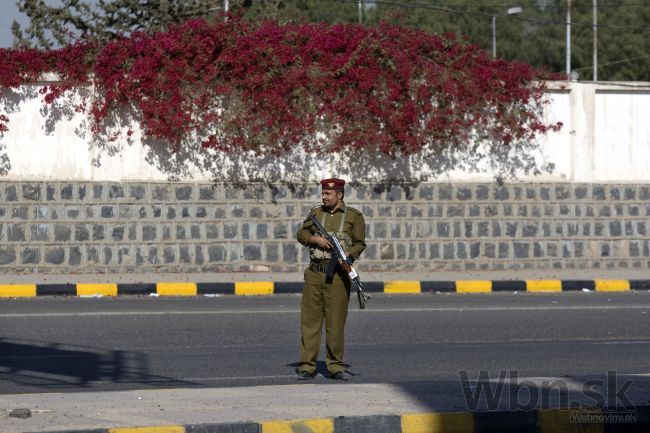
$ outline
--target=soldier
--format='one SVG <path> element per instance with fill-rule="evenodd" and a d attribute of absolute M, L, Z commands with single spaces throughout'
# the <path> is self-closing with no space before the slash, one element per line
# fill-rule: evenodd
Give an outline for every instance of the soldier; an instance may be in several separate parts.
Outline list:
<path fill-rule="evenodd" d="M 297 234 L 298 241 L 310 249 L 310 265 L 304 272 L 305 279 L 301 307 L 301 339 L 300 362 L 297 380 L 308 380 L 316 376 L 316 365 L 320 344 L 323 322 L 326 330 L 326 362 L 328 371 L 335 380 L 349 380 L 343 360 L 344 352 L 344 329 L 347 316 L 351 282 L 345 271 L 338 264 L 331 278 L 326 275 L 327 265 L 331 258 L 331 244 L 324 238 L 319 236 L 308 216 Z M 365 221 L 360 211 L 344 204 L 344 180 L 335 178 L 321 180 L 322 191 L 321 196 L 323 205 L 314 207 L 311 211 L 329 233 L 335 235 L 340 241 L 347 255 L 353 260 L 357 259 L 366 247 L 365 240 Z"/>

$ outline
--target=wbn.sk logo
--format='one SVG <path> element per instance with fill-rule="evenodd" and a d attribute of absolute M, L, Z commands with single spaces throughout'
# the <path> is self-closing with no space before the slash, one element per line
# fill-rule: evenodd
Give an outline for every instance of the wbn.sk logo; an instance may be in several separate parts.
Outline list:
<path fill-rule="evenodd" d="M 520 379 L 517 371 L 501 371 L 498 378 L 491 378 L 487 371 L 480 371 L 477 382 L 471 382 L 466 371 L 459 371 L 464 398 L 469 411 L 483 410 L 530 410 L 544 408 L 567 408 L 571 409 L 588 408 L 606 408 L 633 409 L 633 405 L 626 395 L 626 393 L 632 382 L 628 380 L 619 385 L 616 371 L 608 371 L 606 378 L 598 379 L 590 379 L 581 383 L 573 381 L 569 382 L 561 378 L 529 379 Z"/>

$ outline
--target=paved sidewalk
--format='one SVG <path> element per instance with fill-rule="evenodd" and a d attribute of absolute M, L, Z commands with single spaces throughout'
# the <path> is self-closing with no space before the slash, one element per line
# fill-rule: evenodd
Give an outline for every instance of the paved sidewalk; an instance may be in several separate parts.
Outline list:
<path fill-rule="evenodd" d="M 400 414 L 406 412 L 431 412 L 433 405 L 459 411 L 465 409 L 457 384 L 449 384 L 441 395 L 454 393 L 458 396 L 450 399 L 428 395 L 425 387 L 408 392 L 397 385 L 381 384 L 308 384 L 229 388 L 153 390 L 91 393 L 40 394 L 0 395 L 0 431 L 18 432 L 70 430 L 118 427 L 241 422 L 280 419 L 339 417 L 344 416 Z M 33 417 L 26 419 L 9 418 L 7 410 L 29 407 Z"/>
<path fill-rule="evenodd" d="M 508 412 L 485 412 L 496 409 L 483 402 L 476 409 L 468 406 L 459 380 L 397 384 L 311 383 L 288 385 L 228 388 L 146 390 L 90 393 L 59 393 L 0 395 L 0 432 L 30 432 L 69 431 L 113 428 L 180 425 L 201 425 L 230 423 L 333 418 L 335 422 L 343 417 L 364 417 L 365 423 L 389 415 L 464 412 L 475 426 L 487 419 L 496 424 L 510 422 L 503 418 L 496 418 L 490 415 L 513 413 L 507 384 L 496 408 Z M 569 401 L 593 406 L 593 398 L 583 394 L 583 384 L 591 378 L 520 378 L 519 383 L 535 383 L 538 389 L 549 389 L 548 384 L 561 382 L 566 385 Z M 631 380 L 632 384 L 624 393 L 637 408 L 650 402 L 650 375 L 620 376 L 619 381 Z M 551 392 L 549 401 L 544 404 L 552 408 L 561 407 L 558 392 Z M 9 415 L 20 408 L 31 410 L 31 417 L 22 419 Z M 648 407 L 644 407 L 640 422 L 650 423 L 645 417 Z M 534 422 L 543 416 L 530 408 Z M 592 391 L 606 395 L 607 389 L 595 387 Z M 524 394 L 523 403 L 529 403 L 528 398 Z"/>

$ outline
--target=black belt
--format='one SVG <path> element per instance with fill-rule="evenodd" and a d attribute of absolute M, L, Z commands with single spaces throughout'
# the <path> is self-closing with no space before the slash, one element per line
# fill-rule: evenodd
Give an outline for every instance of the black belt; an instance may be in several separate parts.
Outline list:
<path fill-rule="evenodd" d="M 326 272 L 328 264 L 328 262 L 322 263 L 312 262 L 311 261 L 309 266 L 312 271 L 324 273 Z"/>

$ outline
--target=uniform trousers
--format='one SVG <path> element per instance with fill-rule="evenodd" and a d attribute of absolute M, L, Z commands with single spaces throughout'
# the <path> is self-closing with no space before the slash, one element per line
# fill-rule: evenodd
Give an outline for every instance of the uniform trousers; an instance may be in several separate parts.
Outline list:
<path fill-rule="evenodd" d="M 307 268 L 304 274 L 305 280 L 301 305 L 301 335 L 300 364 L 299 371 L 305 371 L 313 375 L 316 371 L 316 363 L 320 347 L 323 322 L 325 323 L 326 335 L 326 364 L 330 375 L 346 369 L 343 361 L 344 351 L 344 331 L 348 310 L 351 283 L 348 276 L 338 268 L 331 279 L 326 279 L 326 273 Z"/>

